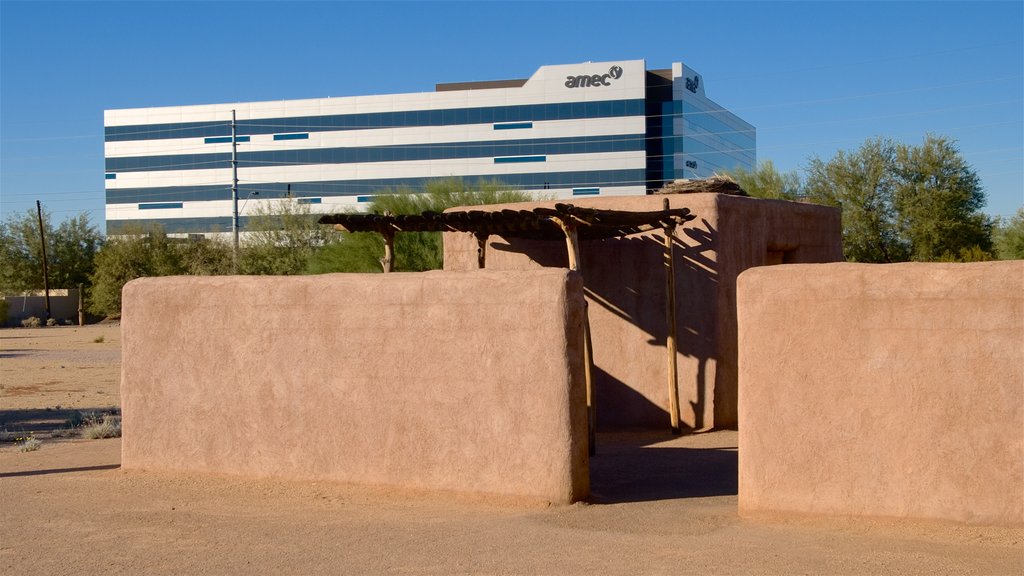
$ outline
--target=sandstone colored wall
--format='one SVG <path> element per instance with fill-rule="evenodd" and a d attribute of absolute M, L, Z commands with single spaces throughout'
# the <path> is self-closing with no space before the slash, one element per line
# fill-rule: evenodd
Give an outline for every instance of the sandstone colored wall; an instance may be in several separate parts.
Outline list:
<path fill-rule="evenodd" d="M 948 519 L 967 523 L 1024 524 L 1024 261 L 969 264 L 819 265 L 761 268 L 745 272 L 739 279 L 740 374 L 739 503 L 741 513 L 786 512 Z"/>
<path fill-rule="evenodd" d="M 784 262 L 828 262 L 842 260 L 840 211 L 810 204 L 713 194 L 667 195 L 673 208 L 688 208 L 698 218 L 677 231 L 675 248 L 679 386 L 682 422 L 691 429 L 735 428 L 737 375 L 735 277 L 746 268 Z M 626 428 L 668 428 L 669 395 L 665 342 L 667 333 L 663 234 L 659 232 L 618 239 L 582 242 L 581 269 L 586 285 L 593 339 L 598 428 L 603 429 Z M 541 242 L 492 237 L 488 243 L 486 259 L 488 270 L 522 270 L 567 265 L 565 242 Z M 445 261 L 447 270 L 469 270 L 477 267 L 476 240 L 468 233 L 445 233 Z M 573 205 L 607 209 L 646 211 L 661 210 L 664 196 L 572 198 Z M 554 205 L 554 201 L 473 208 L 477 209 L 527 208 Z"/>
<path fill-rule="evenodd" d="M 130 282 L 123 291 L 123 401 L 123 468 L 175 470 L 332 481 L 420 489 L 498 494 L 567 503 L 587 497 L 589 488 L 585 399 L 581 354 L 582 288 L 579 276 L 564 269 L 511 274 L 502 272 L 336 275 L 293 277 L 182 277 L 142 279 Z"/>

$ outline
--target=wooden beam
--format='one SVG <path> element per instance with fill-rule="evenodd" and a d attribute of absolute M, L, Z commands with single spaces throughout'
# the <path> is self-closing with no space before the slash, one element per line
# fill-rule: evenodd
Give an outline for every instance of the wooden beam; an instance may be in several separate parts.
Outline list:
<path fill-rule="evenodd" d="M 485 269 L 486 265 L 486 246 L 489 235 L 485 233 L 476 233 L 475 236 L 477 243 L 478 269 Z"/>
<path fill-rule="evenodd" d="M 384 257 L 380 260 L 384 274 L 385 273 L 389 273 L 394 271 L 394 231 L 388 230 L 379 232 L 384 240 Z"/>
<path fill-rule="evenodd" d="M 588 417 L 588 451 L 591 456 L 596 455 L 596 405 L 593 381 L 593 360 L 592 341 L 589 320 L 588 305 L 584 297 L 583 324 L 583 330 L 584 348 L 583 353 L 584 371 Z M 565 234 L 567 249 L 569 269 L 576 271 L 582 276 L 577 229 L 573 222 L 557 217 L 551 219 L 556 222 Z"/>
<path fill-rule="evenodd" d="M 666 319 L 667 325 L 666 348 L 668 359 L 668 377 L 670 420 L 672 434 L 681 434 L 678 384 L 676 311 L 675 296 L 675 276 L 673 247 L 675 238 L 675 223 L 664 226 L 664 255 L 666 278 Z M 664 197 L 664 210 L 669 211 L 669 199 Z"/>

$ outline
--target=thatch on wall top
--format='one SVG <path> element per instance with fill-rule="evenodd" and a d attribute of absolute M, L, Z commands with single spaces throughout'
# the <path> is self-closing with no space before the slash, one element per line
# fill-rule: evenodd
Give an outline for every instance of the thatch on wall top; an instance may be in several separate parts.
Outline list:
<path fill-rule="evenodd" d="M 705 179 L 680 179 L 667 184 L 654 193 L 659 195 L 672 194 L 714 193 L 743 196 L 749 196 L 736 181 L 729 177 L 716 175 Z"/>

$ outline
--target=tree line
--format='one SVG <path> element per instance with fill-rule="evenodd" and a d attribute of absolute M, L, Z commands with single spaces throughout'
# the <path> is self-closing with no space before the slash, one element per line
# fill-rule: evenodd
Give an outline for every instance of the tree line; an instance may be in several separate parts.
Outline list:
<path fill-rule="evenodd" d="M 337 272 L 380 272 L 384 241 L 375 233 L 342 233 L 316 222 L 320 215 L 312 213 L 309 206 L 284 197 L 262 205 L 249 216 L 237 258 L 231 242 L 224 237 L 173 238 L 158 226 L 128 227 L 115 236 L 103 237 L 83 213 L 53 226 L 52 216 L 44 210 L 42 215 L 50 286 L 57 288 L 85 287 L 88 312 L 102 317 L 120 313 L 122 286 L 132 279 L 153 276 L 186 275 L 289 275 Z M 404 189 L 386 190 L 375 197 L 368 210 L 375 213 L 416 214 L 459 206 L 521 202 L 533 199 L 526 193 L 507 190 L 497 182 L 480 182 L 473 185 L 452 178 L 428 184 L 423 194 Z M 42 265 L 43 260 L 37 215 L 35 211 L 10 215 L 0 223 L 0 294 L 15 294 L 43 288 Z M 441 268 L 443 247 L 440 232 L 407 233 L 396 237 L 395 271 L 419 271 Z"/>
<path fill-rule="evenodd" d="M 736 171 L 732 175 L 745 191 L 757 197 L 808 201 L 841 208 L 845 259 L 858 262 L 971 261 L 994 259 L 1024 259 L 1024 207 L 1010 219 L 991 219 L 980 211 L 986 199 L 977 173 L 965 162 L 951 140 L 929 135 L 919 147 L 880 138 L 868 140 L 855 150 L 838 152 L 831 160 L 810 159 L 803 179 L 796 172 L 780 173 L 769 160 L 752 171 Z M 282 275 L 381 271 L 383 240 L 375 233 L 342 233 L 318 224 L 309 206 L 286 198 L 260 205 L 249 218 L 242 245 L 236 259 L 230 242 L 223 238 L 186 239 L 169 237 L 160 227 L 136 227 L 105 239 L 82 213 L 53 226 L 51 214 L 43 213 L 50 286 L 59 288 L 85 287 L 88 311 L 102 317 L 120 313 L 121 287 L 132 279 L 146 276 L 248 274 Z M 400 189 L 378 193 L 368 210 L 375 213 L 416 214 L 459 206 L 520 202 L 532 199 L 528 194 L 506 190 L 499 182 L 482 182 L 472 185 L 453 179 L 430 183 L 423 194 Z M 7 216 L 0 224 L 0 294 L 43 289 L 41 246 L 36 211 Z M 405 233 L 396 237 L 395 270 L 418 271 L 442 268 L 441 233 Z"/>
<path fill-rule="evenodd" d="M 878 263 L 913 261 L 974 261 L 1024 258 L 1024 208 L 1009 220 L 993 219 L 981 212 L 986 198 L 978 174 L 964 159 L 951 139 L 928 134 L 919 146 L 899 143 L 887 138 L 868 139 L 856 150 L 840 151 L 828 162 L 816 157 L 809 159 L 803 179 L 796 172 L 780 173 L 770 161 L 763 162 L 753 171 L 736 170 L 732 175 L 744 190 L 756 197 L 804 200 L 841 209 L 844 256 L 848 261 Z"/>

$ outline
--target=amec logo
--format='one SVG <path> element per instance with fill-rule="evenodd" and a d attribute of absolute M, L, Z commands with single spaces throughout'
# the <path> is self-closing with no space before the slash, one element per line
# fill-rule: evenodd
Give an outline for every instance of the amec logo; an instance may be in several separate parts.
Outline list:
<path fill-rule="evenodd" d="M 619 66 L 612 66 L 606 74 L 568 76 L 565 85 L 568 88 L 577 88 L 599 86 L 610 86 L 610 80 L 615 80 L 620 78 L 623 73 L 623 69 Z"/>

